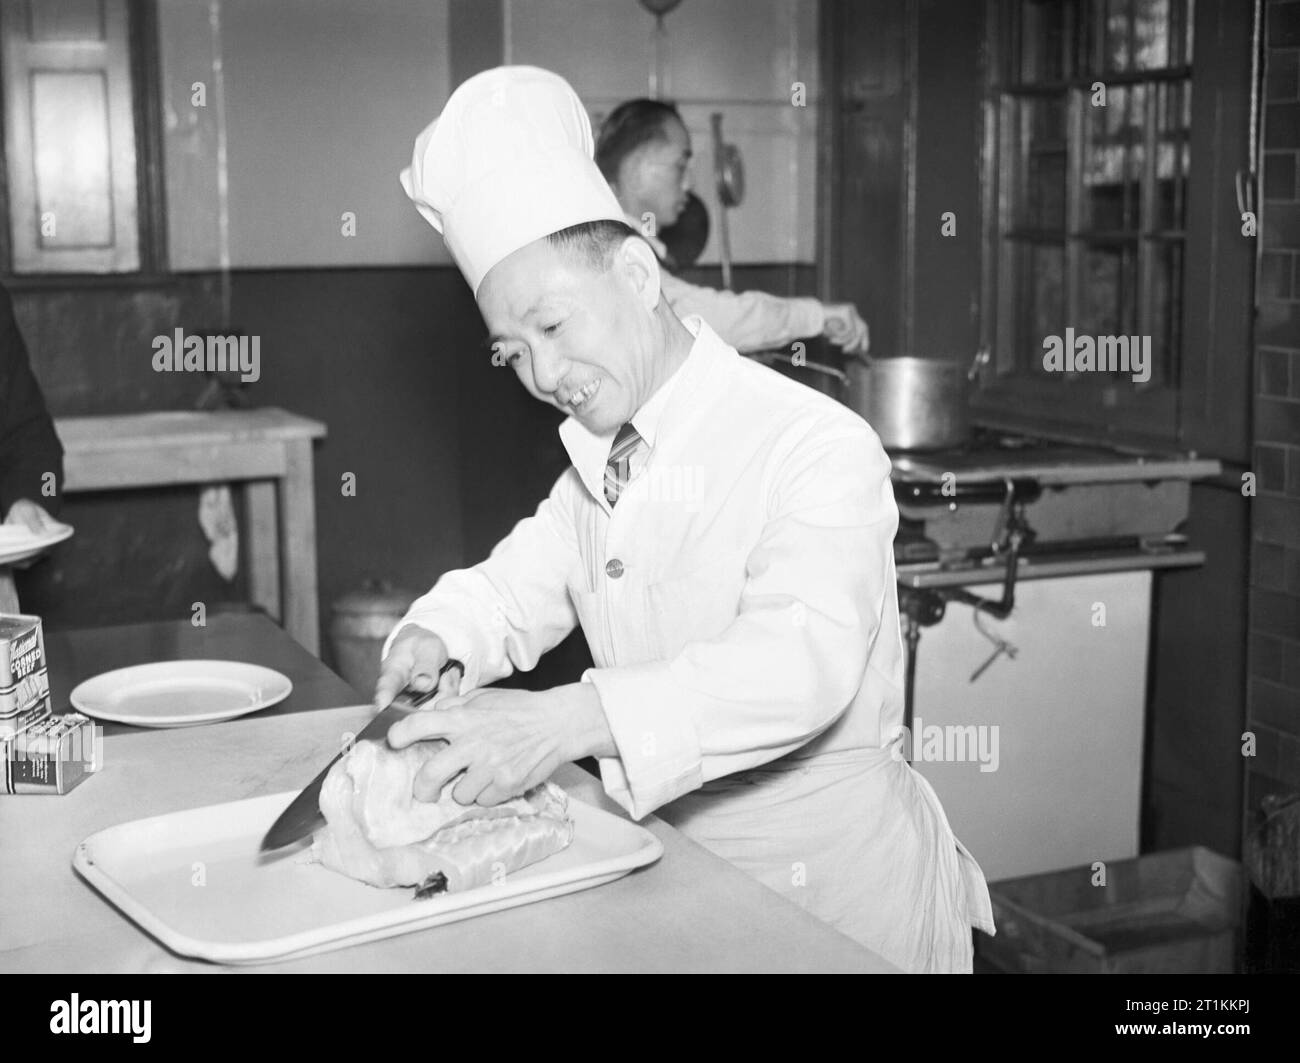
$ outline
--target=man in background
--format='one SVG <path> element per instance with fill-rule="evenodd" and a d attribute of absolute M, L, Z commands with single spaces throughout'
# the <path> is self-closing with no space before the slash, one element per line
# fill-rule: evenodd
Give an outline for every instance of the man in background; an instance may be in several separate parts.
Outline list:
<path fill-rule="evenodd" d="M 865 355 L 869 346 L 868 327 L 851 303 L 825 304 L 811 297 L 782 297 L 756 291 L 738 293 L 691 284 L 674 275 L 678 267 L 657 234 L 676 223 L 686 205 L 690 184 L 691 140 L 675 106 L 651 99 L 634 99 L 620 104 L 603 122 L 595 146 L 595 161 L 617 197 L 629 224 L 649 242 L 664 268 L 661 290 L 679 318 L 699 314 L 723 340 L 743 353 L 785 347 L 797 339 L 823 335 L 849 355 Z M 648 215 L 654 219 L 649 233 L 642 220 Z"/>

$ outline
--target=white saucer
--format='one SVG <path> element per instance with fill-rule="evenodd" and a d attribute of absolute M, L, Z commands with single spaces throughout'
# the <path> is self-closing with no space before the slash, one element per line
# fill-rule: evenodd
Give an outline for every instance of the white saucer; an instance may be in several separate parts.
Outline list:
<path fill-rule="evenodd" d="M 290 679 L 275 670 L 241 662 L 217 660 L 184 660 L 132 666 L 98 675 L 78 685 L 71 694 L 71 703 L 78 711 L 101 720 L 155 728 L 192 726 L 231 719 L 271 706 L 285 699 L 293 689 Z"/>
<path fill-rule="evenodd" d="M 73 535 L 74 529 L 68 525 L 59 525 L 57 529 L 43 535 L 34 535 L 25 526 L 4 524 L 0 526 L 0 565 L 8 565 L 33 557 L 54 544 L 64 541 Z"/>

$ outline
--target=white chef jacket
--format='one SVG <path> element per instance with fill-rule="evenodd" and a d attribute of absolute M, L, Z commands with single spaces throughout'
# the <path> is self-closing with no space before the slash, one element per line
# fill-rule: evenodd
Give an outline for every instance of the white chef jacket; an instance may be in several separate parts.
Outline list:
<path fill-rule="evenodd" d="M 688 835 L 908 971 L 970 970 L 972 924 L 993 932 L 987 887 L 978 865 L 954 837 L 932 788 L 899 754 L 904 672 L 892 543 L 898 520 L 886 456 L 873 430 L 846 407 L 738 354 L 697 317 L 684 322 L 696 338 L 688 358 L 631 422 L 648 445 L 612 511 L 603 494 L 603 476 L 613 433 L 597 437 L 571 417 L 559 429 L 573 465 L 560 476 L 548 497 L 475 567 L 445 573 L 403 619 L 437 634 L 465 667 L 464 690 L 531 667 L 580 622 L 596 664 L 581 677 L 596 687 L 619 754 L 599 761 L 605 791 L 636 819 L 655 811 Z"/>
<path fill-rule="evenodd" d="M 783 297 L 757 291 L 739 293 L 692 284 L 675 276 L 666 269 L 661 269 L 661 291 L 679 318 L 697 315 L 703 318 L 724 341 L 743 353 L 787 347 L 797 339 L 821 335 L 825 327 L 825 314 L 822 302 L 810 297 Z M 627 214 L 626 221 L 650 243 L 661 261 L 667 258 L 667 248 L 657 237 L 645 233 L 639 221 Z"/>

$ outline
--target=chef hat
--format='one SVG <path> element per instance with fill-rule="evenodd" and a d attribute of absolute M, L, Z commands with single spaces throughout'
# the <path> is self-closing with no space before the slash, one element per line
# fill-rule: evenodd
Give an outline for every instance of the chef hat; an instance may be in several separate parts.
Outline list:
<path fill-rule="evenodd" d="M 572 225 L 601 219 L 624 220 L 624 212 L 593 160 L 593 142 L 588 115 L 573 89 L 558 75 L 532 66 L 492 68 L 467 80 L 451 95 L 439 118 L 420 133 L 415 142 L 412 164 L 400 174 L 401 185 L 425 218 L 439 233 L 475 294 L 486 272 L 508 255 L 534 241 Z"/>

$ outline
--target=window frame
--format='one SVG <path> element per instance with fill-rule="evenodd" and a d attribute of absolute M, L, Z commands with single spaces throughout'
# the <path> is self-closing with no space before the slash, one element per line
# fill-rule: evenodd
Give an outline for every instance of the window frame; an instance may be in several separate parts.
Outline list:
<path fill-rule="evenodd" d="M 6 146 L 6 108 L 0 105 L 0 176 L 0 281 L 9 291 L 88 287 L 162 287 L 174 283 L 168 264 L 161 86 L 161 51 L 156 0 L 125 0 L 127 23 L 127 57 L 135 147 L 137 268 L 130 270 L 15 270 L 14 243 L 10 223 L 10 193 Z M 0 103 L 3 103 L 4 77 L 0 66 Z"/>
<path fill-rule="evenodd" d="M 983 137 L 980 165 L 982 185 L 980 343 L 992 356 L 992 366 L 971 401 L 977 421 L 992 427 L 1145 448 L 1195 445 L 1233 455 L 1244 445 L 1246 413 L 1233 410 L 1231 428 L 1216 428 L 1205 415 L 1215 405 L 1206 390 L 1224 374 L 1223 356 L 1214 350 L 1215 334 L 1241 341 L 1243 359 L 1249 343 L 1249 301 L 1227 322 L 1216 322 L 1214 312 L 1221 302 L 1214 279 L 1242 263 L 1241 249 L 1226 248 L 1224 227 L 1239 223 L 1208 184 L 1222 179 L 1225 164 L 1248 162 L 1244 156 L 1233 159 L 1236 143 L 1220 143 L 1225 104 L 1232 93 L 1225 90 L 1226 77 L 1204 62 L 1197 69 L 1195 55 L 1205 55 L 1224 37 L 1238 38 L 1224 29 L 1231 15 L 1223 0 L 1199 0 L 1194 4 L 1190 158 L 1187 177 L 1180 341 L 1173 380 L 1137 385 L 1124 373 L 1033 375 L 1016 369 L 1029 352 L 1009 350 L 1006 337 L 998 333 L 1018 295 L 1007 280 L 1009 254 L 999 252 L 1006 223 L 1015 205 L 1013 191 L 1004 177 L 1012 133 L 1002 115 L 1005 86 L 1001 81 L 1015 0 L 989 0 L 985 8 L 985 73 L 981 106 Z M 1206 269 L 1194 264 L 1197 255 L 1223 255 Z M 1137 72 L 1131 80 L 1154 81 L 1151 72 Z M 1254 240 L 1244 240 L 1249 260 L 1254 258 Z M 1081 120 L 1078 107 L 1070 107 L 1073 122 Z M 1253 270 L 1247 287 L 1253 291 Z"/>

